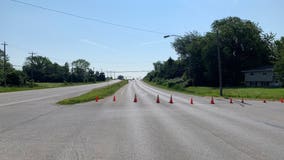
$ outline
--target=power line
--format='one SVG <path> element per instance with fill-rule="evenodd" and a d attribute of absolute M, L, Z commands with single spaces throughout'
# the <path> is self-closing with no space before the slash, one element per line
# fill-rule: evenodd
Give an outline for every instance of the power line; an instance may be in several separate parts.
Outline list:
<path fill-rule="evenodd" d="M 166 35 L 166 33 L 164 33 L 152 30 L 145 29 L 131 26 L 120 24 L 118 24 L 103 20 L 96 18 L 82 16 L 75 14 L 58 10 L 53 9 L 37 5 L 30 3 L 25 2 L 17 0 L 10 0 L 10 1 L 21 4 L 29 6 L 40 9 L 45 10 L 51 12 L 62 14 L 73 17 L 86 20 L 93 21 L 101 23 L 118 27 L 123 28 L 139 31 L 153 33 L 162 35 Z"/>

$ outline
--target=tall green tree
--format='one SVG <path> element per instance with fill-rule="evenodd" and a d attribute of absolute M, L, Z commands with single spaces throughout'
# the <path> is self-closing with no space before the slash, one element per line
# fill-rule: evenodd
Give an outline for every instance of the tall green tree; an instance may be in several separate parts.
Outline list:
<path fill-rule="evenodd" d="M 87 61 L 83 59 L 79 59 L 74 61 L 70 64 L 72 64 L 73 72 L 72 71 L 73 80 L 77 81 L 78 82 L 87 82 L 88 80 L 87 75 L 88 75 L 87 73 L 90 66 L 90 63 Z"/>
<path fill-rule="evenodd" d="M 70 81 L 70 73 L 69 64 L 66 62 L 63 67 L 63 75 L 64 79 L 63 77 L 64 82 L 66 82 Z"/>
<path fill-rule="evenodd" d="M 273 34 L 264 34 L 262 30 L 258 25 L 253 22 L 248 20 L 244 20 L 237 17 L 229 17 L 223 19 L 214 21 L 212 24 L 212 31 L 216 36 L 218 30 L 219 34 L 218 41 L 219 41 L 222 61 L 222 66 L 224 78 L 224 83 L 230 85 L 239 85 L 243 78 L 241 72 L 242 70 L 249 69 L 261 66 L 271 65 L 271 58 L 274 54 L 271 49 L 271 45 L 273 42 L 274 38 Z"/>
<path fill-rule="evenodd" d="M 217 86 L 219 81 L 218 72 L 218 56 L 217 48 L 219 48 L 221 57 L 223 84 L 226 86 L 237 86 L 241 84 L 244 78 L 241 71 L 262 66 L 272 65 L 272 62 L 278 58 L 273 51 L 274 43 L 274 34 L 270 33 L 264 33 L 260 27 L 255 23 L 251 21 L 238 18 L 239 17 L 228 17 L 226 18 L 214 21 L 211 26 L 212 30 L 203 35 L 202 35 L 195 31 L 187 34 L 176 39 L 172 45 L 178 55 L 178 59 L 174 62 L 170 60 L 163 62 L 158 62 L 154 63 L 154 71 L 148 74 L 147 79 L 153 81 L 157 81 L 160 79 L 170 79 L 178 77 L 182 74 L 183 80 L 190 81 L 192 85 L 202 85 Z M 279 61 L 277 66 L 281 66 Z M 174 74 L 174 72 L 179 72 L 178 74 Z"/>
<path fill-rule="evenodd" d="M 9 61 L 9 57 L 6 56 L 5 70 L 6 74 L 6 84 L 10 86 L 19 86 L 24 85 L 26 81 L 26 77 L 24 73 L 21 71 L 17 71 Z M 0 48 L 0 85 L 4 85 L 4 75 L 3 71 L 4 63 L 4 53 Z"/>
<path fill-rule="evenodd" d="M 192 32 L 182 37 L 177 39 L 173 44 L 173 46 L 179 56 L 181 61 L 185 68 L 184 72 L 185 76 L 192 80 L 192 84 L 195 85 L 202 85 L 204 81 L 204 70 L 202 50 L 204 46 L 204 37 L 203 37 L 197 32 Z"/>
<path fill-rule="evenodd" d="M 280 40 L 275 41 L 275 58 L 276 56 L 275 60 L 275 64 L 274 68 L 277 75 L 277 77 L 282 83 L 284 86 L 284 37 L 281 37 Z"/>
<path fill-rule="evenodd" d="M 89 69 L 88 72 L 88 77 L 87 75 L 88 79 L 88 82 L 96 82 L 97 78 L 96 80 L 95 72 L 91 69 Z"/>
<path fill-rule="evenodd" d="M 31 56 L 27 57 L 23 67 L 23 71 L 24 71 L 26 75 L 28 75 L 29 78 L 32 79 L 37 82 L 45 82 L 49 81 L 47 79 L 48 73 L 50 73 L 49 69 L 52 64 L 52 63 L 47 57 L 39 56 Z"/>
<path fill-rule="evenodd" d="M 62 66 L 57 63 L 52 63 L 47 57 L 39 56 L 29 56 L 31 57 L 27 57 L 25 62 L 23 68 L 24 73 L 28 76 L 30 80 L 32 79 L 37 82 L 62 82 L 66 81 L 66 83 L 69 79 L 69 66 L 67 62 L 64 66 Z"/>
<path fill-rule="evenodd" d="M 22 86 L 26 84 L 27 77 L 26 76 L 22 71 L 17 70 L 13 70 L 13 71 L 8 72 L 7 77 L 7 84 L 11 86 Z"/>

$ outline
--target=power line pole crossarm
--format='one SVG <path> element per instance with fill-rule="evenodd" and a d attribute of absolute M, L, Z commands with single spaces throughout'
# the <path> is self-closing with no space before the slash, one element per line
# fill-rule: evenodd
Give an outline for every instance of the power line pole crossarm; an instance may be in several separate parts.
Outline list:
<path fill-rule="evenodd" d="M 4 40 L 4 43 L 0 44 L 4 46 L 4 50 L 3 53 L 4 51 L 3 60 L 3 80 L 4 86 L 5 88 L 7 84 L 7 80 L 6 65 L 6 60 L 7 62 L 6 55 L 6 46 L 8 45 Z"/>

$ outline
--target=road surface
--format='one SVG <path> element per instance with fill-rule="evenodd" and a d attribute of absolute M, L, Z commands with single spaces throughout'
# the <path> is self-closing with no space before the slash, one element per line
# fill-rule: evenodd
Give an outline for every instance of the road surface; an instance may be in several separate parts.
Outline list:
<path fill-rule="evenodd" d="M 69 106 L 60 106 L 55 104 L 58 100 L 80 94 L 98 86 L 82 86 L 11 93 L 0 94 L 0 160 L 6 160 L 284 160 L 284 104 L 276 102 L 247 101 L 243 104 L 235 100 L 230 105 L 226 99 L 215 99 L 215 104 L 210 104 L 210 98 L 204 98 L 166 91 L 148 86 L 140 81 L 130 81 L 130 83 L 115 93 L 116 99 L 115 103 L 112 96 L 99 101 Z M 173 97 L 173 104 L 168 103 L 171 93 Z M 161 103 L 157 104 L 155 99 L 158 94 Z M 138 103 L 132 102 L 136 93 Z M 189 103 L 189 97 L 193 98 L 193 105 Z"/>

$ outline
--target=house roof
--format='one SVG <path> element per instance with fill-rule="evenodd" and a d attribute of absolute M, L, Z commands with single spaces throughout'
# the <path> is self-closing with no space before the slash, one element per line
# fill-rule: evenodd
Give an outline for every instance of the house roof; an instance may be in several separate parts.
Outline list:
<path fill-rule="evenodd" d="M 246 70 L 241 71 L 245 73 L 248 72 L 260 72 L 269 71 L 273 71 L 273 66 L 261 66 L 263 67 L 259 67 L 247 70 Z"/>

